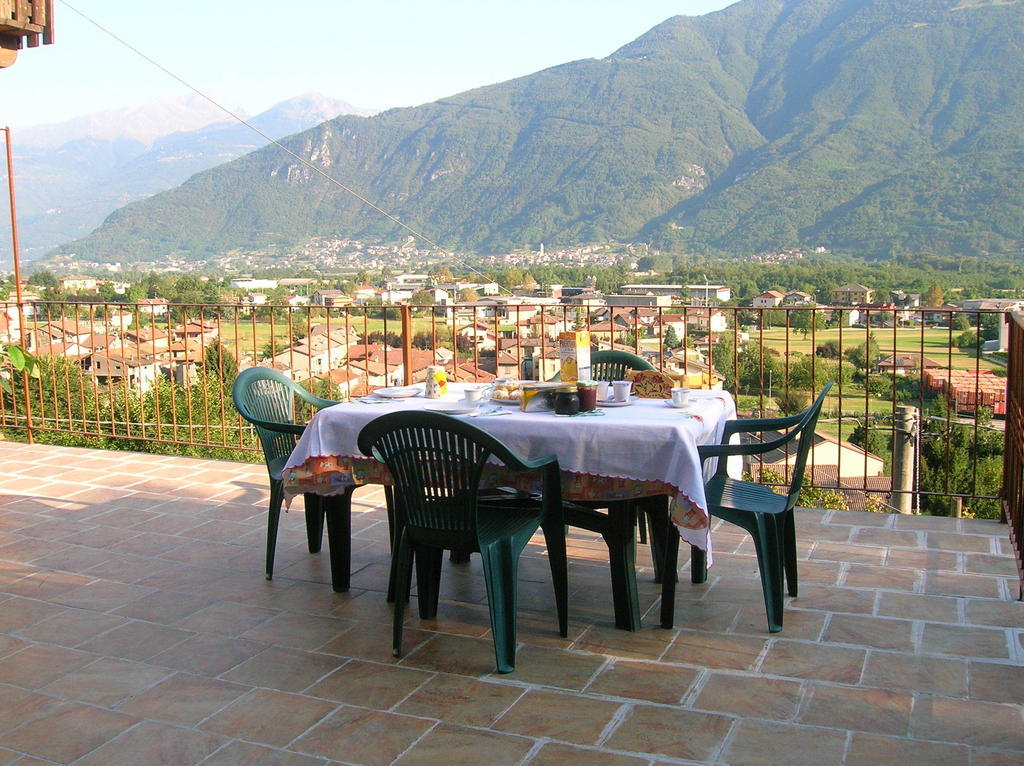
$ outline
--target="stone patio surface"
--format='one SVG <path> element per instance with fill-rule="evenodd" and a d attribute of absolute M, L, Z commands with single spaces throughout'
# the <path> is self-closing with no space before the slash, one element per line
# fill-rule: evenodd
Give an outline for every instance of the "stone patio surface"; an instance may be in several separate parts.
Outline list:
<path fill-rule="evenodd" d="M 788 602 L 783 633 L 769 635 L 750 538 L 726 524 L 714 530 L 715 562 L 707 585 L 692 586 L 683 554 L 674 631 L 658 628 L 659 588 L 652 581 L 648 546 L 638 546 L 644 630 L 632 634 L 613 628 L 606 548 L 590 532 L 570 531 L 570 637 L 559 639 L 542 539 L 530 546 L 520 566 L 519 650 L 515 674 L 496 676 L 480 563 L 445 564 L 438 620 L 423 621 L 410 609 L 403 658 L 391 657 L 391 608 L 385 601 L 388 559 L 387 524 L 380 487 L 361 488 L 354 497 L 353 588 L 348 594 L 331 592 L 327 554 L 307 553 L 301 501 L 282 520 L 274 581 L 262 577 L 268 487 L 263 465 L 0 442 L 5 477 L 0 483 L 0 764 L 72 763 L 81 766 L 168 764 L 312 766 L 316 764 L 586 764 L 624 766 L 651 764 L 930 764 L 984 766 L 1024 763 L 1024 617 L 1006 527 L 994 522 L 830 511 L 799 512 L 801 594 Z"/>

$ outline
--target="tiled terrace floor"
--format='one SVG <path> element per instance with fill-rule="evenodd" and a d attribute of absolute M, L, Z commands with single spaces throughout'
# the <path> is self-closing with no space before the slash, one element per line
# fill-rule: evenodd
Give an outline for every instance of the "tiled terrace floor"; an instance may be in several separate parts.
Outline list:
<path fill-rule="evenodd" d="M 674 631 L 657 628 L 658 593 L 647 566 L 640 575 L 646 627 L 636 635 L 613 629 L 604 547 L 591 537 L 574 533 L 570 552 L 571 620 L 569 639 L 558 638 L 542 549 L 531 547 L 521 569 L 520 647 L 516 674 L 496 676 L 478 564 L 447 565 L 438 622 L 409 618 L 404 658 L 390 657 L 390 610 L 384 599 L 387 545 L 380 489 L 356 493 L 354 588 L 346 595 L 330 591 L 326 555 L 306 553 L 301 509 L 283 518 L 275 581 L 263 579 L 265 476 L 262 466 L 0 442 L 5 477 L 0 489 L 0 764 L 319 764 L 558 764 L 930 764 L 988 766 L 1023 763 L 1024 605 L 1018 603 L 1005 527 L 990 522 L 813 511 L 800 513 L 802 593 L 788 605 L 784 633 L 768 635 L 750 541 L 723 528 L 715 533 L 716 563 L 707 586 L 691 586 L 683 568 Z"/>

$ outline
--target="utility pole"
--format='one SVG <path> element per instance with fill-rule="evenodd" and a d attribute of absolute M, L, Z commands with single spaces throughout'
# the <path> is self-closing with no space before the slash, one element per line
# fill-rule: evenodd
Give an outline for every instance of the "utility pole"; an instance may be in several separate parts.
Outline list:
<path fill-rule="evenodd" d="M 8 179 L 10 214 L 12 238 L 12 253 L 15 287 L 16 305 L 19 333 L 19 341 L 22 347 L 26 347 L 26 331 L 21 284 L 20 255 L 14 188 L 14 180 L 13 157 L 10 127 L 4 127 Z M 24 398 L 25 418 L 28 443 L 33 444 L 33 428 L 32 415 L 29 397 L 29 378 L 27 370 L 22 370 L 21 375 Z"/>
<path fill-rule="evenodd" d="M 917 440 L 918 418 L 918 411 L 916 407 L 901 405 L 896 408 L 894 424 L 894 440 L 892 476 L 893 504 L 901 514 L 913 514 L 914 486 L 914 468 L 915 446 Z"/>

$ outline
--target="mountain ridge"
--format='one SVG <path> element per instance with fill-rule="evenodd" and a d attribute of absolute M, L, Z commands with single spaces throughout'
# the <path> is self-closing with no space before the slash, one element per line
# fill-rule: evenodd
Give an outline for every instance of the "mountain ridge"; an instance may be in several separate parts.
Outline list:
<path fill-rule="evenodd" d="M 1024 239 L 1024 195 L 1012 181 L 1024 167 L 1024 143 L 1015 127 L 1024 119 L 1024 97 L 1017 86 L 1024 74 L 1024 6 L 1019 2 L 962 6 L 931 0 L 746 0 L 704 17 L 672 17 L 605 58 L 579 60 L 419 106 L 387 111 L 369 119 L 337 118 L 288 139 L 289 148 L 338 174 L 343 182 L 447 247 L 492 251 L 520 247 L 643 239 L 666 251 L 739 254 L 815 244 L 875 258 L 910 249 L 952 254 L 1019 253 Z M 397 238 L 395 227 L 271 147 L 199 175 L 177 188 L 114 212 L 96 232 L 61 249 L 98 260 L 125 253 L 142 259 L 171 253 L 198 260 L 228 250 L 295 244 L 316 236 Z"/>

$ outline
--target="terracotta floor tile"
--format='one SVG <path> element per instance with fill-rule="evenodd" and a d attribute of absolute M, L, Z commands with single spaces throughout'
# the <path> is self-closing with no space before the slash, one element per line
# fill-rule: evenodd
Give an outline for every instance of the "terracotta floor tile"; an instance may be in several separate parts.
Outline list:
<path fill-rule="evenodd" d="M 1024 750 L 1024 729 L 1021 725 L 1021 708 L 1017 705 L 1004 705 L 979 701 L 923 696 L 916 702 L 910 732 L 916 737 L 928 739 L 958 742 L 970 745 L 1005 749 Z"/>
<path fill-rule="evenodd" d="M 189 672 L 207 675 L 218 675 L 255 656 L 265 649 L 266 645 L 244 639 L 204 634 L 198 634 L 148 659 L 151 663 Z"/>
<path fill-rule="evenodd" d="M 236 738 L 273 746 L 282 747 L 330 714 L 336 707 L 333 703 L 278 691 L 256 689 L 231 704 L 202 723 L 201 728 Z"/>
<path fill-rule="evenodd" d="M 0 660 L 0 682 L 12 684 L 31 689 L 39 689 L 68 673 L 90 663 L 96 659 L 95 655 L 62 647 L 39 644 L 35 644 Z"/>
<path fill-rule="evenodd" d="M 871 591 L 866 592 L 853 587 L 833 587 L 806 585 L 800 588 L 798 597 L 790 601 L 793 608 L 871 615 L 874 611 L 875 599 L 875 593 Z M 883 583 L 876 587 L 886 587 Z"/>
<path fill-rule="evenodd" d="M 123 733 L 77 762 L 75 766 L 137 766 L 142 763 L 187 765 L 197 764 L 228 741 L 224 736 L 176 727 L 156 722 L 144 721 L 137 726 Z"/>
<path fill-rule="evenodd" d="M 321 758 L 303 755 L 238 741 L 233 741 L 202 762 L 202 766 L 326 766 L 327 762 Z"/>
<path fill-rule="evenodd" d="M 558 692 L 542 690 L 530 690 L 499 718 L 492 728 L 501 731 L 536 738 L 548 738 L 580 745 L 596 745 L 607 724 L 619 713 L 621 705 L 617 703 Z"/>
<path fill-rule="evenodd" d="M 435 722 L 412 717 L 345 706 L 302 736 L 293 746 L 296 750 L 337 760 L 374 766 L 384 766 L 391 763 L 408 748 L 434 726 Z"/>
<path fill-rule="evenodd" d="M 961 745 L 944 744 L 855 732 L 851 739 L 846 761 L 846 766 L 886 766 L 897 763 L 903 766 L 934 766 L 938 764 L 945 766 L 967 766 L 970 762 L 970 754 L 968 748 Z M 981 766 L 976 760 L 973 766 Z"/>
<path fill-rule="evenodd" d="M 52 643 L 73 648 L 128 622 L 124 618 L 97 612 L 72 608 L 66 608 L 55 616 L 18 631 L 18 635 L 29 640 Z"/>
<path fill-rule="evenodd" d="M 297 649 L 316 649 L 335 639 L 356 624 L 355 621 L 329 617 L 306 616 L 298 620 L 290 613 L 264 620 L 244 633 L 243 637 L 252 640 Z"/>
<path fill-rule="evenodd" d="M 958 622 L 958 612 L 957 599 L 947 597 L 912 594 L 881 592 L 878 610 L 879 616 L 953 623 Z"/>
<path fill-rule="evenodd" d="M 886 552 L 884 547 L 858 546 L 820 542 L 813 545 L 810 555 L 810 560 L 818 560 L 859 563 L 879 565 L 883 563 Z"/>
<path fill-rule="evenodd" d="M 681 631 L 663 657 L 665 662 L 682 663 L 713 669 L 747 670 L 753 668 L 767 645 L 767 640 L 743 636 L 697 631 Z"/>
<path fill-rule="evenodd" d="M 69 572 L 57 571 L 38 571 L 3 586 L 3 591 L 14 595 L 43 600 L 53 600 L 76 588 L 87 584 L 95 578 Z"/>
<path fill-rule="evenodd" d="M 760 668 L 761 672 L 774 675 L 854 684 L 860 681 L 866 655 L 865 651 L 858 649 L 780 640 L 770 646 Z"/>
<path fill-rule="evenodd" d="M 56 602 L 67 606 L 104 611 L 115 609 L 155 592 L 152 588 L 104 580 L 98 580 L 79 587 L 52 599 Z"/>
<path fill-rule="evenodd" d="M 562 766 L 566 764 L 587 764 L 587 766 L 641 766 L 648 763 L 647 759 L 642 759 L 630 756 L 593 749 L 587 749 L 556 743 L 547 743 L 528 762 L 530 766 Z"/>
<path fill-rule="evenodd" d="M 969 682 L 969 696 L 973 699 L 1024 705 L 1024 668 L 1019 665 L 1000 664 L 985 662 L 972 662 L 968 664 Z"/>
<path fill-rule="evenodd" d="M 515 672 L 509 676 L 510 680 L 574 690 L 580 690 L 586 686 L 605 662 L 604 658 L 587 653 L 562 649 L 526 645 L 518 647 Z"/>
<path fill-rule="evenodd" d="M 0 745 L 24 752 L 31 755 L 63 763 L 68 763 L 90 752 L 135 724 L 139 720 L 131 716 L 77 703 L 67 703 L 16 729 L 0 736 Z"/>
<path fill-rule="evenodd" d="M 857 645 L 873 648 L 912 652 L 914 650 L 913 623 L 907 620 L 883 619 L 859 615 L 832 615 L 822 639 L 826 642 Z"/>
<path fill-rule="evenodd" d="M 968 623 L 979 625 L 986 625 L 1024 629 L 1024 605 L 1016 601 L 990 600 L 973 600 L 968 602 L 966 611 Z"/>
<path fill-rule="evenodd" d="M 955 552 L 988 553 L 992 551 L 992 537 L 978 535 L 960 534 L 949 532 L 928 532 L 927 537 L 927 544 L 929 548 L 941 549 Z"/>
<path fill-rule="evenodd" d="M 515 736 L 459 727 L 448 724 L 439 724 L 394 762 L 396 766 L 435 766 L 440 763 L 457 764 L 478 762 L 484 753 L 486 760 L 493 764 L 518 764 L 534 745 L 533 740 Z"/>
<path fill-rule="evenodd" d="M 1021 762 L 1021 753 L 1018 751 L 993 749 L 989 748 L 971 748 L 972 766 L 1019 766 Z"/>
<path fill-rule="evenodd" d="M 63 607 L 42 601 L 18 597 L 12 597 L 3 601 L 3 607 L 0 611 L 0 631 L 7 632 L 21 629 L 57 615 L 65 611 Z"/>
<path fill-rule="evenodd" d="M 828 615 L 820 611 L 799 609 L 795 600 L 787 602 L 784 612 L 784 621 L 782 633 L 786 638 L 816 641 L 820 638 Z M 738 613 L 736 622 L 729 632 L 752 634 L 765 637 L 769 636 L 765 607 L 759 591 L 756 601 L 746 605 Z"/>
<path fill-rule="evenodd" d="M 493 641 L 489 638 L 473 638 L 440 634 L 434 634 L 430 639 L 411 651 L 404 650 L 409 644 L 405 643 L 402 650 L 406 652 L 401 659 L 402 665 L 431 671 L 472 675 L 479 675 L 494 671 L 496 667 Z M 388 646 L 390 655 L 390 639 Z"/>
<path fill-rule="evenodd" d="M 168 671 L 140 663 L 123 660 L 105 658 L 70 672 L 43 688 L 43 692 L 111 708 L 127 697 L 142 691 L 162 680 L 168 675 Z"/>
<path fill-rule="evenodd" d="M 421 658 L 416 658 L 417 649 L 433 638 L 444 639 L 437 634 L 405 627 L 403 633 L 403 658 L 394 658 L 392 651 L 392 629 L 389 624 L 357 622 L 351 629 L 319 648 L 319 652 L 383 663 L 398 663 L 428 667 L 435 661 L 444 663 L 452 660 L 443 658 L 443 648 L 438 646 L 426 650 Z M 479 656 L 475 669 L 490 672 L 494 668 L 483 665 L 485 657 L 490 656 L 493 663 L 493 644 L 487 639 L 464 639 L 452 636 L 453 641 L 442 643 L 474 648 L 473 653 Z M 462 645 L 461 641 L 471 642 Z"/>
<path fill-rule="evenodd" d="M 157 591 L 133 601 L 115 611 L 116 614 L 126 617 L 169 625 L 177 622 L 212 603 L 209 599 L 196 596 L 165 591 Z"/>
<path fill-rule="evenodd" d="M 299 692 L 325 676 L 348 660 L 336 656 L 279 647 L 270 647 L 243 662 L 220 676 L 225 680 L 286 691 Z"/>
<path fill-rule="evenodd" d="M 0 696 L 3 700 L 0 710 L 0 734 L 10 731 L 35 718 L 43 716 L 61 705 L 62 701 L 51 696 L 29 691 L 8 685 L 0 685 Z"/>
<path fill-rule="evenodd" d="M 874 687 L 959 696 L 965 696 L 967 689 L 967 663 L 959 660 L 916 656 L 886 652 L 870 652 L 865 670 L 863 683 Z"/>
<path fill-rule="evenodd" d="M 853 530 L 852 542 L 856 544 L 867 545 L 896 546 L 910 548 L 921 548 L 923 543 L 923 536 L 915 531 L 901 531 L 884 528 L 861 528 Z"/>
<path fill-rule="evenodd" d="M 925 653 L 947 654 L 960 656 L 993 659 L 1011 659 L 1006 630 L 929 623 L 925 625 L 921 643 L 921 651 Z"/>
<path fill-rule="evenodd" d="M 969 596 L 984 598 L 999 598 L 1001 594 L 1000 580 L 996 577 L 941 571 L 943 572 L 926 572 L 925 593 L 930 595 Z"/>
<path fill-rule="evenodd" d="M 401 667 L 351 660 L 306 690 L 307 695 L 383 710 L 388 710 L 420 687 L 432 677 L 430 673 Z"/>
<path fill-rule="evenodd" d="M 221 710 L 249 691 L 248 687 L 219 680 L 179 673 L 155 686 L 132 697 L 119 705 L 122 711 L 136 716 L 157 719 L 185 726 L 192 726 Z"/>
<path fill-rule="evenodd" d="M 742 720 L 737 725 L 722 756 L 723 763 L 765 766 L 820 766 L 824 764 L 837 764 L 842 762 L 846 736 L 845 732 L 831 729 L 782 724 L 751 720 Z"/>
<path fill-rule="evenodd" d="M 395 712 L 426 718 L 431 718 L 462 726 L 487 727 L 499 716 L 511 707 L 526 691 L 522 687 L 497 681 L 489 682 L 461 676 L 446 674 L 439 674 L 431 678 L 400 703 Z"/>
<path fill-rule="evenodd" d="M 700 673 L 695 669 L 686 667 L 676 667 L 666 664 L 620 660 L 605 667 L 586 689 L 588 693 L 668 704 L 678 704 Z"/>
<path fill-rule="evenodd" d="M 780 679 L 770 679 L 744 674 L 713 673 L 706 680 L 692 706 L 697 709 L 725 713 L 742 717 L 751 717 L 782 720 L 789 720 L 794 716 L 802 695 L 802 683 Z"/>
<path fill-rule="evenodd" d="M 1017 576 L 1016 566 L 1013 557 L 982 554 L 972 554 L 968 553 L 965 557 L 965 572 L 972 573 L 1013 577 Z"/>
<path fill-rule="evenodd" d="M 623 720 L 603 744 L 606 748 L 636 753 L 642 753 L 703 762 L 710 761 L 720 747 L 734 720 L 726 716 L 652 705 L 639 705 L 631 708 Z"/>
<path fill-rule="evenodd" d="M 271 610 L 248 605 L 229 602 L 216 602 L 191 614 L 175 623 L 176 627 L 189 630 L 233 636 L 238 636 L 279 614 L 276 610 Z"/>
<path fill-rule="evenodd" d="M 601 626 L 595 625 L 588 631 L 573 645 L 573 649 L 600 654 L 605 654 L 617 657 L 652 661 L 660 659 L 674 639 L 673 632 L 657 627 L 644 627 L 638 632 L 625 631 L 609 626 Z"/>
<path fill-rule="evenodd" d="M 168 627 L 133 621 L 116 628 L 103 635 L 87 641 L 79 646 L 80 649 L 126 659 L 146 660 L 170 647 L 174 646 L 194 635 L 193 633 Z"/>
<path fill-rule="evenodd" d="M 799 721 L 805 724 L 904 736 L 908 733 L 914 699 L 912 694 L 884 689 L 813 684 L 809 687 L 806 700 L 799 715 Z"/>
<path fill-rule="evenodd" d="M 850 566 L 841 583 L 846 587 L 864 589 L 868 592 L 879 589 L 907 591 L 912 592 L 916 590 L 922 577 L 922 572 L 918 570 L 884 566 L 872 566 L 855 564 Z M 835 611 L 850 611 L 852 610 L 836 610 Z"/>

